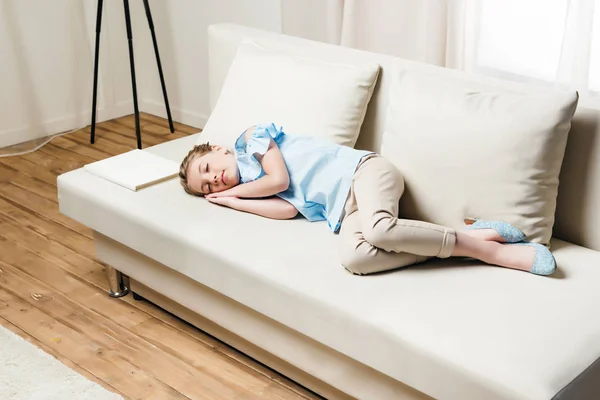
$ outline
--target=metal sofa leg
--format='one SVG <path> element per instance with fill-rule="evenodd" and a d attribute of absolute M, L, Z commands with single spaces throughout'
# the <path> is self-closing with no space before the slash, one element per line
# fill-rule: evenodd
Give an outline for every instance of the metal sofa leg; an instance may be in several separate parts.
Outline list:
<path fill-rule="evenodd" d="M 108 293 L 110 297 L 115 298 L 123 297 L 129 293 L 129 289 L 128 280 L 121 272 L 112 267 L 108 266 L 107 265 L 106 269 L 109 286 Z"/>

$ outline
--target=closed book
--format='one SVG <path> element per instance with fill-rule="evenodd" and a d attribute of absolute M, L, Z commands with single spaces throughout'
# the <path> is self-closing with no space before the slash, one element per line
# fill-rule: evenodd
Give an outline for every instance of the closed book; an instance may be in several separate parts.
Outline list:
<path fill-rule="evenodd" d="M 143 150 L 136 149 L 131 151 L 112 157 L 85 165 L 84 169 L 90 173 L 111 182 L 133 191 L 137 191 L 141 189 L 173 178 L 177 176 L 179 171 L 179 164 L 174 161 L 166 159 Z"/>

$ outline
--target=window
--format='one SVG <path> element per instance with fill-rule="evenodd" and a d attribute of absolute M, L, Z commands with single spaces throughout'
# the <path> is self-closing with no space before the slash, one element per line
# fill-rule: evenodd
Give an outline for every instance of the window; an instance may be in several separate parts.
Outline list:
<path fill-rule="evenodd" d="M 507 79 L 525 81 L 574 89 L 596 97 L 600 97 L 600 0 L 470 0 L 468 16 L 464 23 L 471 26 L 466 37 L 465 68 L 475 72 Z"/>

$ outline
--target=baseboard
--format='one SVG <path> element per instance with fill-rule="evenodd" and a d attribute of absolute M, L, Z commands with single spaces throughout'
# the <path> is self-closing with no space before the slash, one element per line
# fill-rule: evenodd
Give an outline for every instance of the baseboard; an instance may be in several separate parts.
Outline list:
<path fill-rule="evenodd" d="M 79 114 L 73 114 L 48 120 L 38 125 L 33 125 L 4 131 L 0 131 L 0 148 L 10 146 L 55 134 L 85 127 L 90 125 L 91 117 L 91 109 Z M 208 119 L 207 115 L 194 112 L 176 107 L 172 107 L 171 112 L 174 120 L 181 123 L 202 129 L 205 125 Z M 134 113 L 133 101 L 127 101 L 108 108 L 98 109 L 96 122 L 100 122 L 132 114 Z M 139 104 L 140 110 L 147 113 L 165 118 L 167 117 L 165 107 L 163 103 L 142 99 Z"/>
<path fill-rule="evenodd" d="M 78 114 L 73 114 L 48 120 L 36 126 L 28 126 L 4 131 L 0 133 L 0 148 L 9 146 L 21 143 L 55 134 L 85 127 L 91 124 L 91 110 Z M 98 123 L 104 121 L 128 115 L 133 113 L 133 101 L 127 101 L 108 108 L 98 109 L 96 119 Z"/>
<path fill-rule="evenodd" d="M 171 112 L 173 120 L 184 124 L 203 129 L 208 119 L 208 115 L 203 114 L 180 108 L 171 106 Z M 141 111 L 164 118 L 167 118 L 166 109 L 164 103 L 151 100 L 143 99 L 140 104 Z"/>

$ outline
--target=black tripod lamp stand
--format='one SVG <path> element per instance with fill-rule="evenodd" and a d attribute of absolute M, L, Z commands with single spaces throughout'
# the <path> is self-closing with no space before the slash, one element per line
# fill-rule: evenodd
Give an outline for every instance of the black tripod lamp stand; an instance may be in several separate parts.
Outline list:
<path fill-rule="evenodd" d="M 127 35 L 129 47 L 129 53 L 131 76 L 134 107 L 137 145 L 138 149 L 142 148 L 136 83 L 135 72 L 132 34 L 129 4 L 129 0 L 124 0 L 124 7 Z M 103 0 L 98 0 L 96 27 L 95 57 L 93 87 L 92 115 L 91 124 L 91 134 L 90 141 L 93 145 L 95 141 L 96 107 L 97 91 L 98 69 L 99 53 L 100 37 L 102 14 Z M 157 64 L 159 74 L 171 133 L 173 133 L 174 129 L 164 79 L 151 12 L 148 0 L 143 0 L 144 7 L 152 37 Z"/>

